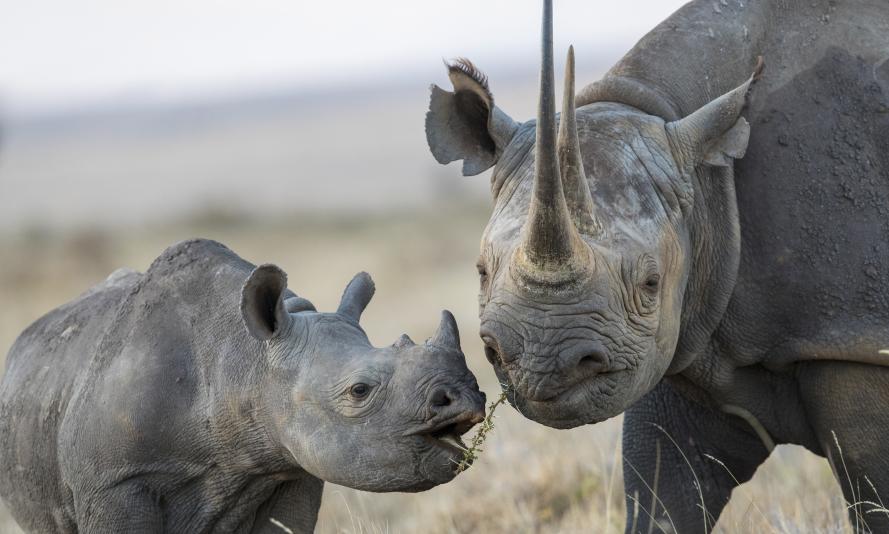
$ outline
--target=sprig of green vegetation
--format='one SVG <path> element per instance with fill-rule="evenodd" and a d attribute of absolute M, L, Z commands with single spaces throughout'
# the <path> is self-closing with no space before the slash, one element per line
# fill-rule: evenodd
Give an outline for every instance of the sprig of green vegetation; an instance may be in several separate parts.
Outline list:
<path fill-rule="evenodd" d="M 494 428 L 494 413 L 498 406 L 504 403 L 507 399 L 507 391 L 504 389 L 496 400 L 490 404 L 485 418 L 470 442 L 470 446 L 463 451 L 463 459 L 459 462 L 456 470 L 458 474 L 466 470 L 477 459 L 479 454 L 484 450 L 481 447 L 488 435 Z"/>

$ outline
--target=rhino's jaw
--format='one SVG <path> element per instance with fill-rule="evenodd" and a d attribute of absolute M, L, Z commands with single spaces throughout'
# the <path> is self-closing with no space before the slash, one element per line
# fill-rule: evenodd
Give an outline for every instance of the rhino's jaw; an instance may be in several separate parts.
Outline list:
<path fill-rule="evenodd" d="M 513 382 L 507 382 L 507 394 L 510 401 L 522 415 L 536 422 L 552 428 L 565 429 L 603 421 L 621 413 L 626 407 L 626 400 L 617 392 L 626 391 L 633 387 L 633 373 L 630 369 L 610 372 L 604 372 L 575 383 L 551 397 L 543 399 L 535 399 L 524 395 L 512 386 Z"/>
<path fill-rule="evenodd" d="M 483 401 L 477 409 L 461 412 L 454 416 L 427 424 L 409 433 L 419 440 L 419 447 L 423 451 L 420 469 L 426 478 L 435 485 L 448 482 L 454 478 L 458 473 L 457 467 L 464 458 L 467 447 L 461 438 L 484 418 Z"/>
<path fill-rule="evenodd" d="M 462 436 L 468 432 L 473 426 L 482 421 L 482 416 L 477 413 L 463 413 L 451 422 L 446 421 L 427 432 L 419 434 L 429 442 L 438 447 L 443 448 L 451 452 L 462 454 L 466 447 L 462 440 Z"/>
<path fill-rule="evenodd" d="M 440 425 L 429 431 L 418 434 L 428 443 L 437 448 L 441 449 L 446 455 L 461 456 L 466 449 L 466 445 L 463 441 L 462 436 L 468 432 L 474 425 L 480 421 L 474 416 L 468 414 L 461 417 L 459 421 Z"/>

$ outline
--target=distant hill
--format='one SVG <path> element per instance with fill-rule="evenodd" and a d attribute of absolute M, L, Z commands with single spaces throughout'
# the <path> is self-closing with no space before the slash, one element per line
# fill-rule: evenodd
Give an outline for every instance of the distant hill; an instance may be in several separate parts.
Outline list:
<path fill-rule="evenodd" d="M 323 212 L 332 216 L 344 212 L 378 211 L 395 208 L 431 209 L 439 202 L 487 202 L 489 175 L 461 178 L 458 165 L 438 166 L 426 148 L 424 125 L 429 82 L 447 83 L 443 70 L 437 75 L 408 73 L 381 81 L 303 90 L 284 89 L 177 103 L 162 103 L 134 100 L 51 114 L 7 117 L 3 124 L 0 151 L 0 228 L 10 231 L 35 226 L 48 229 L 90 226 L 142 224 L 193 217 L 207 211 L 256 218 L 290 212 Z M 492 80 L 498 104 L 522 121 L 534 116 L 536 69 L 529 67 Z"/>

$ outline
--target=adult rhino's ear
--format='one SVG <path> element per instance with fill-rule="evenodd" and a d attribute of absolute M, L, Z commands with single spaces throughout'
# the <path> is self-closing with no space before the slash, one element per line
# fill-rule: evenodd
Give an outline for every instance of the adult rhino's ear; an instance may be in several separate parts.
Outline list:
<path fill-rule="evenodd" d="M 684 164 L 693 167 L 703 164 L 719 167 L 730 167 L 734 160 L 744 157 L 748 143 L 750 130 L 749 124 L 740 114 L 746 102 L 746 97 L 751 83 L 754 79 L 755 74 L 742 85 L 712 101 L 686 117 L 666 125 L 666 130 L 675 151 Z"/>
<path fill-rule="evenodd" d="M 292 320 L 285 307 L 284 300 L 287 284 L 287 277 L 285 271 L 274 265 L 266 264 L 255 268 L 246 281 L 242 289 L 240 308 L 245 325 L 252 336 L 263 341 L 271 339 L 287 328 Z"/>
<path fill-rule="evenodd" d="M 446 65 L 454 91 L 446 91 L 435 85 L 431 85 L 431 98 L 425 124 L 428 145 L 433 155 L 439 163 L 444 164 L 463 159 L 462 172 L 464 176 L 476 175 L 493 166 L 514 135 L 519 124 L 494 105 L 494 100 L 488 86 L 487 77 L 468 60 L 460 58 Z"/>

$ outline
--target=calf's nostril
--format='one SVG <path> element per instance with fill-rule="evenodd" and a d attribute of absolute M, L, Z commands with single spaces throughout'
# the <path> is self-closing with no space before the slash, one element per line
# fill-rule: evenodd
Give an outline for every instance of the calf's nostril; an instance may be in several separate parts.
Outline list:
<path fill-rule="evenodd" d="M 452 393 L 450 391 L 442 389 L 438 389 L 431 395 L 430 402 L 431 406 L 437 408 L 441 408 L 449 406 L 454 400 Z"/>

